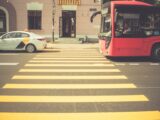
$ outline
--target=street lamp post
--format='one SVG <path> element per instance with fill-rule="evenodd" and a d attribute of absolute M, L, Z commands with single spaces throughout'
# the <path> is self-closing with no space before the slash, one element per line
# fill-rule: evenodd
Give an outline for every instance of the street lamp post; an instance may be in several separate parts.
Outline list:
<path fill-rule="evenodd" d="M 52 0 L 53 4 L 52 13 L 52 40 L 54 43 L 54 28 L 55 16 L 55 6 L 56 8 L 55 4 L 55 0 Z"/>

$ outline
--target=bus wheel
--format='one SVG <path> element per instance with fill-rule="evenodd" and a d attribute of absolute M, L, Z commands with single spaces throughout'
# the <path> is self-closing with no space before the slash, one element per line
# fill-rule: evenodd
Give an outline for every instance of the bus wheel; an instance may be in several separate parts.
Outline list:
<path fill-rule="evenodd" d="M 32 53 L 36 51 L 36 49 L 34 45 L 30 44 L 29 43 L 26 47 L 26 50 L 28 53 Z"/>
<path fill-rule="evenodd" d="M 152 56 L 153 60 L 158 61 L 160 61 L 160 45 L 157 46 L 156 45 L 152 51 Z"/>

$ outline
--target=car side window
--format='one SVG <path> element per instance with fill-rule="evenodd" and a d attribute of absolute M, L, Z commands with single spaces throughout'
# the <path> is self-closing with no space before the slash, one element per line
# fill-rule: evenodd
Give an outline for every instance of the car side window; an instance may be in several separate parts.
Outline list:
<path fill-rule="evenodd" d="M 16 33 L 16 38 L 22 38 L 29 37 L 29 34 L 23 33 Z"/>
<path fill-rule="evenodd" d="M 14 33 L 9 33 L 5 35 L 1 38 L 3 39 L 16 38 L 16 34 Z"/>
<path fill-rule="evenodd" d="M 6 39 L 9 38 L 10 34 L 7 34 L 3 36 L 2 39 Z"/>
<path fill-rule="evenodd" d="M 22 34 L 23 39 L 25 37 L 30 37 L 29 34 L 23 33 Z"/>

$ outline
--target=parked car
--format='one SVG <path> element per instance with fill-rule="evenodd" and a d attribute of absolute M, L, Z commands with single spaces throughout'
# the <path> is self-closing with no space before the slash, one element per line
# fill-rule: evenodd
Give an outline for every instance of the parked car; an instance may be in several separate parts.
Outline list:
<path fill-rule="evenodd" d="M 14 32 L 9 32 L 5 34 L 0 37 L 0 50 L 24 50 L 30 53 L 32 53 L 36 51 L 43 50 L 46 46 L 47 43 L 46 42 L 45 38 L 41 37 L 41 36 L 34 33 L 21 31 L 12 31 Z"/>

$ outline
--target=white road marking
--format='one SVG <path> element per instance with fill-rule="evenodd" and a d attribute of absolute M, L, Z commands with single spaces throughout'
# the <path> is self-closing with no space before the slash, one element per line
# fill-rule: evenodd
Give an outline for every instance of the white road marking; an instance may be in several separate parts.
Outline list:
<path fill-rule="evenodd" d="M 141 65 L 138 63 L 129 63 L 129 65 L 136 66 Z"/>
<path fill-rule="evenodd" d="M 16 56 L 20 54 L 5 54 L 1 53 L 0 56 Z"/>
<path fill-rule="evenodd" d="M 114 65 L 119 66 L 127 66 L 125 65 L 132 66 L 137 66 L 142 65 L 140 66 L 144 65 L 157 66 L 159 66 L 160 64 L 160 63 L 149 63 L 145 64 L 137 63 L 113 63 Z"/>
<path fill-rule="evenodd" d="M 121 63 L 115 63 L 115 65 L 120 66 L 125 66 L 127 64 Z"/>
<path fill-rule="evenodd" d="M 137 89 L 160 89 L 160 87 L 137 87 Z"/>
<path fill-rule="evenodd" d="M 151 63 L 150 65 L 156 66 L 160 65 L 159 63 Z"/>
<path fill-rule="evenodd" d="M 0 66 L 15 66 L 19 64 L 20 63 L 0 63 Z"/>

